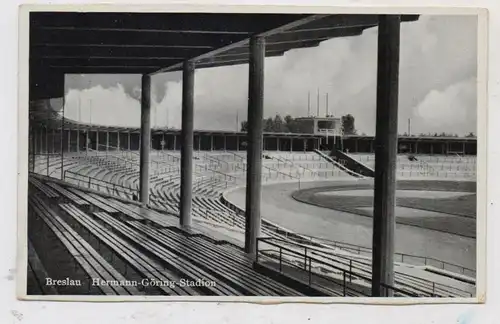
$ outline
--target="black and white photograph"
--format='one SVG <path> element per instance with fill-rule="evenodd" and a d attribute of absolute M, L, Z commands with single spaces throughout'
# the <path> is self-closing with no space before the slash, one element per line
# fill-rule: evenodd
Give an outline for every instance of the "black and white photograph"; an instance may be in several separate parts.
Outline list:
<path fill-rule="evenodd" d="M 339 301 L 374 300 L 365 297 L 383 297 L 395 303 L 420 300 L 481 302 L 485 292 L 485 152 L 486 130 L 484 38 L 486 14 L 478 10 L 394 11 L 281 8 L 254 10 L 132 10 L 70 6 L 63 10 L 49 5 L 20 7 L 20 57 L 19 156 L 19 229 L 20 280 L 19 299 L 132 300 L 148 297 L 164 300 L 246 300 Z"/>

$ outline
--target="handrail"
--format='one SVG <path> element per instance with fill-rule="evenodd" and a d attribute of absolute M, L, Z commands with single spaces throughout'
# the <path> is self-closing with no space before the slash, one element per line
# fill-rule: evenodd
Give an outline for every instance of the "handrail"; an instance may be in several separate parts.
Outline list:
<path fill-rule="evenodd" d="M 138 171 L 134 169 L 131 161 L 128 161 L 122 162 L 126 164 L 124 165 L 120 164 L 119 162 L 108 159 L 111 157 L 115 159 L 119 159 L 119 157 L 113 156 L 107 156 L 104 158 L 100 156 L 96 155 L 97 156 L 90 156 L 92 157 L 85 156 L 82 158 L 86 160 L 90 159 L 91 163 L 96 161 L 91 159 L 93 158 L 97 159 L 97 163 L 96 164 L 100 166 L 100 165 L 104 165 L 107 167 L 112 166 L 120 168 L 123 168 L 128 171 Z M 130 167 L 129 165 L 128 167 L 127 163 L 131 163 Z"/>
<path fill-rule="evenodd" d="M 372 249 L 368 247 L 328 239 L 315 237 L 310 235 L 300 234 L 301 237 L 307 238 L 310 240 L 304 240 L 298 237 L 294 237 L 294 241 L 300 242 L 302 244 L 309 242 L 323 243 L 346 251 L 355 253 L 359 255 L 363 253 L 371 255 Z M 467 267 L 429 257 L 422 256 L 399 252 L 395 252 L 394 255 L 399 257 L 401 263 L 404 263 L 405 257 L 408 261 L 408 259 L 415 259 L 422 260 L 423 263 L 419 264 L 425 266 L 429 266 L 433 262 L 442 265 L 440 269 L 447 270 L 446 266 L 454 268 L 459 269 L 461 273 L 465 275 L 466 272 L 468 272 L 474 276 L 476 275 L 476 271 Z M 280 227 L 279 231 L 284 232 L 285 230 Z M 292 232 L 290 233 L 297 234 Z"/>
<path fill-rule="evenodd" d="M 289 174 L 282 172 L 277 169 L 269 167 L 265 165 L 262 165 L 262 167 L 268 169 L 269 171 L 273 171 L 277 173 L 290 178 L 291 179 L 301 180 L 300 179 L 300 177 L 293 176 L 291 173 Z"/>
<path fill-rule="evenodd" d="M 233 155 L 235 157 L 236 157 L 242 161 L 246 161 L 244 160 L 246 159 L 241 156 L 231 151 L 227 151 L 227 153 L 229 153 Z"/>
<path fill-rule="evenodd" d="M 291 166 L 295 166 L 293 162 L 289 160 L 279 157 L 273 156 L 269 156 L 273 159 L 275 159 L 279 161 L 280 162 L 284 162 L 282 163 L 286 165 L 287 163 L 293 165 Z"/>
<path fill-rule="evenodd" d="M 275 238 L 263 237 L 257 239 L 257 246 L 256 263 L 258 263 L 259 252 L 263 252 L 259 248 L 259 242 L 265 243 L 272 246 L 279 248 L 279 253 L 280 273 L 282 272 L 281 265 L 283 261 L 282 254 L 283 256 L 283 251 L 289 252 L 290 254 L 299 258 L 303 258 L 305 267 L 301 270 L 307 271 L 309 278 L 309 286 L 312 286 L 312 275 L 314 275 L 328 280 L 335 284 L 339 285 L 334 279 L 312 271 L 312 262 L 329 267 L 342 272 L 343 283 L 342 285 L 344 296 L 346 296 L 347 290 L 350 290 L 362 294 L 364 293 L 347 286 L 347 277 L 352 283 L 352 277 L 360 279 L 370 283 L 372 279 L 352 272 L 313 257 L 307 254 L 308 247 L 304 247 L 304 254 L 286 247 L 285 247 L 269 241 Z M 383 283 L 381 283 L 382 288 L 389 289 L 404 296 L 413 297 L 419 297 L 415 294 Z"/>
<path fill-rule="evenodd" d="M 166 153 L 165 151 L 161 150 L 157 150 L 158 153 L 159 151 L 161 155 L 166 156 L 172 158 L 173 162 L 177 162 L 181 160 L 180 158 L 172 154 Z"/>
<path fill-rule="evenodd" d="M 346 256 L 335 254 L 336 257 L 339 258 L 347 260 L 352 261 L 355 263 L 364 264 L 366 264 L 362 262 L 357 260 L 354 260 Z M 309 249 L 316 252 L 320 254 L 323 254 L 327 253 L 326 251 L 318 249 L 314 247 L 308 246 Z M 445 287 L 453 289 L 462 292 L 468 293 L 461 289 L 457 288 L 447 285 L 443 284 L 439 284 L 440 287 Z M 290 244 L 290 242 L 277 238 L 273 238 L 274 240 L 279 241 Z M 420 281 L 429 282 L 431 282 L 427 280 L 418 278 Z M 405 273 L 395 272 L 397 273 L 404 276 L 409 276 L 405 274 L 403 274 Z M 301 245 L 300 243 L 298 244 L 294 243 L 297 245 Z M 323 257 L 328 258 L 330 257 L 326 257 L 323 255 Z M 433 258 L 428 258 L 431 259 Z M 435 260 L 438 261 L 440 260 Z M 459 267 L 461 266 L 456 266 Z"/>
<path fill-rule="evenodd" d="M 67 178 L 78 181 L 84 181 L 88 183 L 88 188 L 92 184 L 106 184 L 111 186 L 111 189 L 116 190 L 117 188 L 121 189 L 131 191 L 138 193 L 138 190 L 132 187 L 128 187 L 118 184 L 95 178 L 87 175 L 83 175 L 73 171 L 65 170 L 63 176 L 63 181 Z M 85 179 L 81 179 L 66 175 L 68 174 L 83 178 Z"/>
<path fill-rule="evenodd" d="M 370 273 L 365 269 L 353 266 L 353 262 L 363 265 L 366 269 L 367 264 L 341 256 L 336 255 L 334 256 L 349 261 L 348 264 L 333 259 L 332 257 L 323 255 L 326 251 L 321 251 L 309 246 L 305 246 L 298 244 L 294 245 L 304 249 L 304 254 L 286 247 L 270 241 L 276 241 L 289 244 L 292 243 L 281 239 L 270 237 L 265 238 L 259 238 L 259 240 L 268 244 L 288 251 L 292 251 L 294 255 L 301 258 L 304 257 L 306 263 L 308 258 L 317 263 L 322 264 L 340 271 L 344 271 L 349 274 L 349 278 L 351 279 L 353 275 L 357 278 L 364 280 L 371 283 L 371 278 L 353 272 L 354 269 L 361 271 L 365 273 Z M 403 282 L 399 278 L 395 278 L 395 282 L 399 285 L 404 286 L 408 289 L 434 297 L 444 294 L 438 294 L 438 291 L 443 292 L 449 296 L 453 296 L 458 294 L 462 295 L 466 294 L 472 297 L 472 293 L 466 291 L 458 288 L 443 284 L 434 282 L 427 280 L 413 277 L 404 273 L 396 272 L 399 276 L 414 279 L 414 281 L 416 286 Z M 307 251 L 313 252 L 319 252 L 321 257 L 328 260 L 339 263 L 346 266 L 349 265 L 349 269 L 348 271 L 339 267 L 313 257 L 307 254 Z M 394 289 L 392 288 L 399 289 L 401 293 L 409 293 L 401 288 L 397 288 L 390 286 L 384 288 Z M 418 287 L 418 284 L 423 285 L 428 284 L 429 289 L 422 288 Z M 428 292 L 432 286 L 432 293 Z"/>
<path fill-rule="evenodd" d="M 318 175 L 318 173 L 317 172 L 310 169 L 299 164 L 296 164 L 291 160 L 285 158 L 279 157 L 271 156 L 272 159 L 275 159 L 282 162 L 286 165 L 286 163 L 290 164 L 291 166 L 301 168 L 308 171 L 313 175 L 313 174 Z M 278 166 L 279 168 L 279 164 L 278 162 Z"/>
<path fill-rule="evenodd" d="M 333 159 L 329 156 L 317 149 L 316 149 L 313 151 L 322 157 L 329 162 L 333 164 L 343 171 L 352 176 L 354 176 L 360 178 L 364 178 L 366 177 L 362 175 L 347 168 Z"/>
<path fill-rule="evenodd" d="M 226 165 L 228 165 L 230 164 L 226 161 L 221 160 L 215 157 L 209 156 L 208 155 L 206 152 L 204 155 L 204 158 L 210 161 L 213 161 L 219 164 L 219 165 L 223 163 Z"/>
<path fill-rule="evenodd" d="M 395 274 L 402 277 L 411 278 L 407 280 L 411 280 L 422 284 L 426 284 L 433 287 L 433 294 L 435 294 L 437 288 L 445 292 L 450 293 L 458 292 L 472 295 L 468 292 L 462 289 L 458 288 L 448 285 L 434 282 L 429 280 L 416 277 L 398 271 L 394 271 Z M 360 261 L 351 259 L 345 256 L 334 254 L 336 258 L 345 259 L 343 260 L 349 261 L 349 265 L 350 269 L 357 269 L 368 273 L 370 272 L 362 268 L 356 267 L 351 264 L 358 264 L 371 266 L 371 262 L 369 263 L 364 263 Z M 334 262 L 343 263 L 333 259 L 330 255 L 324 255 L 328 253 L 324 251 L 319 251 L 313 248 L 308 247 L 312 252 L 313 254 L 317 254 L 326 259 L 330 260 Z M 396 283 L 401 281 L 397 278 L 395 278 Z M 420 289 L 409 286 L 413 289 Z"/>
<path fill-rule="evenodd" d="M 195 166 L 195 170 L 196 168 L 200 168 L 201 171 L 211 171 L 211 172 L 219 174 L 223 176 L 225 181 L 235 181 L 236 179 L 236 177 L 211 168 L 206 165 L 205 166 L 204 168 L 201 166 L 197 164 Z"/>

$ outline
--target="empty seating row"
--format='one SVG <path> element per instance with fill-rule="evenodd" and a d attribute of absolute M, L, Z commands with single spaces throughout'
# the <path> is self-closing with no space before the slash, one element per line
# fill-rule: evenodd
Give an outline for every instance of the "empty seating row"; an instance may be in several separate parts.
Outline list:
<path fill-rule="evenodd" d="M 115 269 L 91 246 L 79 235 L 46 203 L 40 198 L 34 196 L 29 198 L 30 209 L 39 217 L 63 245 L 76 264 L 84 270 L 87 276 L 89 291 L 90 294 L 90 288 L 96 280 L 99 282 L 106 282 L 125 281 L 126 279 Z M 98 288 L 103 294 L 110 295 L 138 295 L 141 293 L 134 287 L 106 285 L 99 285 Z"/>

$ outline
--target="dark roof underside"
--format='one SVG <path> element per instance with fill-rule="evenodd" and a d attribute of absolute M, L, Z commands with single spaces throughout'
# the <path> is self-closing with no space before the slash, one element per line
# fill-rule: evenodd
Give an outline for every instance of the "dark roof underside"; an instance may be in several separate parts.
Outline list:
<path fill-rule="evenodd" d="M 241 14 L 183 13 L 93 13 L 71 12 L 31 12 L 30 17 L 30 76 L 33 99 L 40 97 L 48 98 L 53 96 L 54 88 L 60 88 L 64 81 L 64 74 L 145 74 L 180 70 L 184 60 L 194 60 L 197 68 L 213 67 L 248 63 L 249 53 L 248 45 L 250 36 L 255 35 L 266 36 L 266 56 L 280 56 L 290 49 L 318 46 L 320 42 L 331 38 L 361 35 L 364 29 L 376 26 L 378 22 L 378 15 Z M 418 15 L 402 16 L 402 21 L 412 21 L 418 19 Z"/>

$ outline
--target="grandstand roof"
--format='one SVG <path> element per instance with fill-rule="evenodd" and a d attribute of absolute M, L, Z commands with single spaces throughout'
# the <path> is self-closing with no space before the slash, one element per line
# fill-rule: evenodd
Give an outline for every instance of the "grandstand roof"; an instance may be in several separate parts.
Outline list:
<path fill-rule="evenodd" d="M 151 73 L 157 71 L 170 71 L 179 70 L 185 60 L 195 60 L 198 68 L 247 63 L 249 54 L 248 45 L 250 36 L 257 34 L 267 37 L 266 56 L 279 56 L 290 49 L 304 47 L 314 47 L 324 40 L 336 37 L 353 36 L 361 34 L 364 29 L 376 26 L 378 22 L 378 15 L 319 15 L 273 14 L 149 13 L 132 13 L 36 12 L 31 14 L 31 58 L 33 63 L 64 73 Z M 416 20 L 418 16 L 405 16 L 404 20 Z"/>
<path fill-rule="evenodd" d="M 82 123 L 71 119 L 65 118 L 64 124 L 64 128 L 74 130 L 79 129 L 82 131 L 86 130 L 108 132 L 140 133 L 140 128 L 136 127 L 116 126 L 101 125 Z M 400 136 L 398 137 L 400 141 L 428 141 L 439 142 L 448 141 L 473 142 L 478 141 L 476 137 L 430 136 Z M 31 111 L 31 114 L 37 122 L 51 129 L 60 129 L 61 125 L 61 115 L 57 112 L 49 111 L 50 116 L 47 120 L 47 112 L 39 111 Z M 237 135 L 244 136 L 247 132 L 223 130 L 206 130 L 198 129 L 194 131 L 198 135 Z M 268 132 L 263 132 L 268 136 L 284 137 L 317 138 L 324 137 L 324 135 L 319 135 L 307 133 L 290 133 Z M 180 134 L 180 129 L 160 127 L 152 127 L 152 134 L 171 133 L 176 133 Z M 351 138 L 361 140 L 374 140 L 375 136 L 359 135 L 345 135 L 342 137 L 346 139 Z"/>
<path fill-rule="evenodd" d="M 196 13 L 135 13 L 71 12 L 30 12 L 30 71 L 33 86 L 50 91 L 50 83 L 61 83 L 61 77 L 65 74 L 87 74 L 91 73 L 114 74 L 147 74 L 180 70 L 184 61 L 193 60 L 198 68 L 204 68 L 248 63 L 249 54 L 249 40 L 251 35 L 261 35 L 266 37 L 266 56 L 280 56 L 290 49 L 319 46 L 320 42 L 331 38 L 360 35 L 365 29 L 378 25 L 378 15 L 351 15 L 270 14 Z M 404 15 L 401 20 L 408 21 L 418 20 L 418 15 Z"/>

